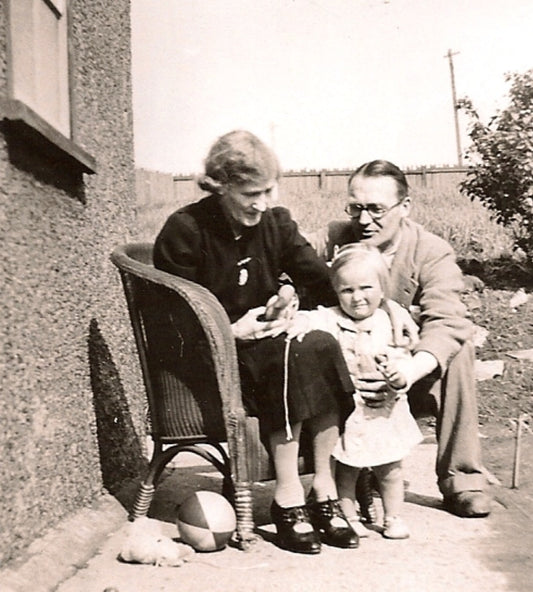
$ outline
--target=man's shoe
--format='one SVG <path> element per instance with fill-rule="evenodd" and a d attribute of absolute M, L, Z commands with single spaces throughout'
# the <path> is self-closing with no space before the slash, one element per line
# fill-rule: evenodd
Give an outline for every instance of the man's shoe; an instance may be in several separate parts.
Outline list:
<path fill-rule="evenodd" d="M 491 498 L 481 491 L 463 491 L 444 497 L 444 506 L 446 510 L 460 517 L 484 517 L 490 514 L 491 508 Z"/>
<path fill-rule="evenodd" d="M 320 538 L 311 524 L 307 510 L 305 506 L 299 506 L 288 508 L 282 508 L 273 500 L 271 507 L 271 518 L 277 529 L 277 541 L 280 547 L 289 551 L 297 553 L 312 554 L 316 554 L 320 552 L 321 548 Z"/>
<path fill-rule="evenodd" d="M 321 502 L 314 501 L 309 501 L 307 505 L 311 522 L 320 535 L 321 540 L 328 545 L 343 548 L 358 548 L 360 539 L 346 518 L 341 508 L 338 500 L 328 500 Z"/>

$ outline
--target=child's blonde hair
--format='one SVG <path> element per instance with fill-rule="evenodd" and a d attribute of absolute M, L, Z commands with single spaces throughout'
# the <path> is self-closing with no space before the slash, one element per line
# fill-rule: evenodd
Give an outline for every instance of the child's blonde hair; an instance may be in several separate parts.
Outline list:
<path fill-rule="evenodd" d="M 356 263 L 361 266 L 374 270 L 377 275 L 385 298 L 389 298 L 390 288 L 390 276 L 388 267 L 384 258 L 380 251 L 376 247 L 360 243 L 350 243 L 343 246 L 336 252 L 331 265 L 331 273 L 333 286 L 337 283 L 337 278 L 339 273 L 342 268 L 349 264 Z"/>
<path fill-rule="evenodd" d="M 236 130 L 221 136 L 212 146 L 205 160 L 205 174 L 198 179 L 198 184 L 200 188 L 219 195 L 221 188 L 230 184 L 238 185 L 260 181 L 278 180 L 281 175 L 281 171 L 278 160 L 272 150 L 256 136 L 250 132 L 243 130 Z"/>

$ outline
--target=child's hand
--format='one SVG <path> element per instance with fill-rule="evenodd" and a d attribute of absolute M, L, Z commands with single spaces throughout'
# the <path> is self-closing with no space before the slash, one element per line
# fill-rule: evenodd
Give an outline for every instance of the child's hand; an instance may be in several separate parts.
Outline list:
<path fill-rule="evenodd" d="M 406 376 L 398 361 L 399 360 L 390 359 L 384 354 L 376 356 L 376 361 L 388 385 L 389 385 L 395 389 L 402 389 L 407 387 L 408 381 Z"/>
<path fill-rule="evenodd" d="M 289 339 L 295 338 L 301 342 L 306 334 L 309 330 L 309 321 L 305 315 L 306 314 L 297 313 L 292 319 L 290 324 L 286 331 Z"/>

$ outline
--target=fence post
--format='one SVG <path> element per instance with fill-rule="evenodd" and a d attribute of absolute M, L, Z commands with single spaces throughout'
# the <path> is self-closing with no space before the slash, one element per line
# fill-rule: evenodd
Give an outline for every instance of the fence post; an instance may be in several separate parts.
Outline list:
<path fill-rule="evenodd" d="M 325 182 L 326 172 L 323 168 L 319 173 L 318 186 L 319 190 L 322 190 L 325 186 Z"/>
<path fill-rule="evenodd" d="M 422 166 L 421 169 L 421 183 L 423 188 L 426 189 L 427 187 L 427 171 L 425 166 Z"/>

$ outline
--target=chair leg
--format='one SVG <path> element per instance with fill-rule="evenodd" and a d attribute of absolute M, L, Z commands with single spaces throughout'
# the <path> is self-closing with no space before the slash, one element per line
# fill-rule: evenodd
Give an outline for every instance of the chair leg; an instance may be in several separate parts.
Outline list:
<path fill-rule="evenodd" d="M 261 538 L 254 533 L 253 506 L 253 500 L 252 496 L 251 483 L 241 482 L 235 482 L 234 487 L 235 499 L 234 503 L 237 525 L 235 534 L 237 543 L 241 549 L 245 550 L 249 549 L 251 545 Z"/>
<path fill-rule="evenodd" d="M 155 490 L 155 485 L 147 483 L 143 481 L 141 484 L 137 493 L 135 501 L 129 515 L 129 520 L 134 521 L 138 518 L 146 516 L 152 501 Z"/>
<path fill-rule="evenodd" d="M 165 466 L 180 452 L 191 452 L 210 462 L 224 477 L 222 494 L 233 504 L 235 499 L 233 483 L 231 478 L 229 458 L 222 446 L 218 443 L 206 442 L 218 451 L 222 460 L 219 459 L 210 452 L 195 444 L 176 444 L 164 450 L 160 442 L 154 442 L 154 449 L 147 474 L 140 486 L 128 520 L 133 521 L 140 517 L 146 516 L 153 498 L 157 484 Z"/>
<path fill-rule="evenodd" d="M 132 508 L 129 515 L 129 520 L 133 521 L 138 518 L 146 516 L 150 507 L 159 478 L 164 467 L 178 451 L 176 450 L 163 452 L 162 445 L 158 442 L 154 442 L 154 449 L 147 473 L 140 485 Z"/>
<path fill-rule="evenodd" d="M 230 476 L 224 476 L 222 487 L 222 494 L 230 503 L 235 508 L 235 488 L 232 480 Z"/>
<path fill-rule="evenodd" d="M 222 495 L 229 501 L 234 508 L 236 516 L 236 530 L 234 536 L 234 540 L 240 549 L 245 550 L 250 549 L 252 545 L 261 539 L 254 531 L 255 525 L 253 517 L 253 505 L 252 484 L 248 482 L 236 482 L 232 477 L 229 457 L 223 448 L 219 444 L 214 444 L 221 455 L 223 462 L 216 466 L 223 475 Z"/>

